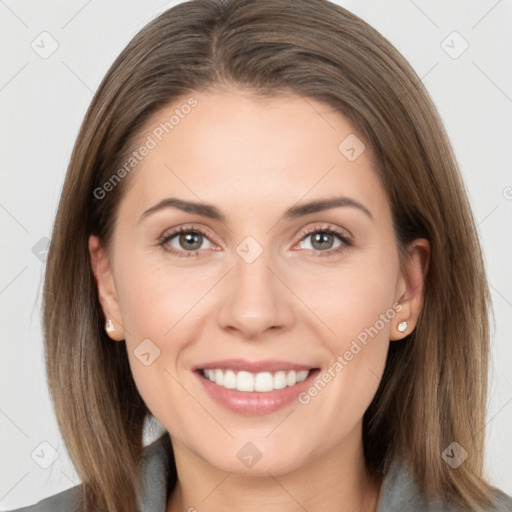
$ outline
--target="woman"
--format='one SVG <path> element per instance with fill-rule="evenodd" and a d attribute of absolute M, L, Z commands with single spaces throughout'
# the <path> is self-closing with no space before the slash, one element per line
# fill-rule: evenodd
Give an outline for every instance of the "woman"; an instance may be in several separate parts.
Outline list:
<path fill-rule="evenodd" d="M 137 34 L 113 64 L 95 95 L 76 142 L 62 194 L 48 257 L 44 294 L 44 320 L 48 378 L 59 425 L 82 484 L 23 510 L 281 510 L 335 511 L 345 510 L 512 510 L 512 499 L 487 483 L 483 475 L 489 296 L 477 233 L 456 162 L 438 114 L 416 74 L 392 45 L 360 19 L 326 0 L 227 0 L 194 0 L 169 9 Z M 149 447 L 142 447 L 143 422 L 153 415 L 167 432 Z"/>

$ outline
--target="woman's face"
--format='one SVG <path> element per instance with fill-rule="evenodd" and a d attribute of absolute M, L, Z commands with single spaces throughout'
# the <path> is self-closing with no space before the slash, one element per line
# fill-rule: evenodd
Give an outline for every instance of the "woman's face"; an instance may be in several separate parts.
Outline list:
<path fill-rule="evenodd" d="M 116 327 L 113 339 L 125 339 L 132 372 L 139 392 L 154 416 L 171 435 L 178 459 L 182 453 L 227 472 L 259 474 L 281 474 L 313 462 L 318 456 L 361 456 L 361 418 L 373 398 L 383 374 L 389 342 L 407 335 L 414 326 L 419 303 L 415 293 L 408 294 L 408 277 L 401 274 L 389 203 L 371 163 L 370 149 L 363 146 L 349 122 L 325 104 L 296 96 L 256 99 L 236 90 L 192 95 L 155 114 L 140 137 L 139 159 L 120 205 L 110 253 L 104 253 L 93 236 L 89 242 L 103 308 Z M 405 319 L 410 325 L 403 335 L 396 328 Z"/>

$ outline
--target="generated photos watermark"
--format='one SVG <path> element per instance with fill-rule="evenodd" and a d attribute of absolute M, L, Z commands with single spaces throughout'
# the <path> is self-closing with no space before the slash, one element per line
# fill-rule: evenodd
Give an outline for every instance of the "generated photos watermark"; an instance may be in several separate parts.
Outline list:
<path fill-rule="evenodd" d="M 354 358 L 367 346 L 369 339 L 373 339 L 402 309 L 402 306 L 396 302 L 384 313 L 380 314 L 379 318 L 375 321 L 373 325 L 362 330 L 352 342 L 350 346 L 343 354 L 338 356 L 328 369 L 321 372 L 309 388 L 298 395 L 297 399 L 302 406 L 310 403 L 311 399 L 318 395 Z"/>
<path fill-rule="evenodd" d="M 127 160 L 114 172 L 110 178 L 103 183 L 103 185 L 94 189 L 93 194 L 96 199 L 101 200 L 110 192 L 128 175 L 132 172 L 132 171 L 160 142 L 180 124 L 198 103 L 196 99 L 192 97 L 178 108 L 174 109 L 173 113 L 168 120 L 161 123 L 153 128 L 139 148 L 133 151 Z"/>

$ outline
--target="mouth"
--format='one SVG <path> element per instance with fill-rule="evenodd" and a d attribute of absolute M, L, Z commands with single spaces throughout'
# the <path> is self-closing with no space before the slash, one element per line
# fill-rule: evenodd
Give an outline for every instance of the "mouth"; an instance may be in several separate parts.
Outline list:
<path fill-rule="evenodd" d="M 318 367 L 310 367 L 306 365 L 277 361 L 271 361 L 249 362 L 241 360 L 228 360 L 209 363 L 196 367 L 194 371 L 210 398 L 232 411 L 240 414 L 253 415 L 261 415 L 271 413 L 291 404 L 303 390 L 309 386 L 320 370 Z"/>
<path fill-rule="evenodd" d="M 298 383 L 305 381 L 309 375 L 314 369 L 297 371 L 293 370 L 286 371 L 282 370 L 274 372 L 265 371 L 265 372 L 252 373 L 247 371 L 240 371 L 236 372 L 231 369 L 226 370 L 217 368 L 215 369 L 202 369 L 201 373 L 204 378 L 208 379 L 218 386 L 228 389 L 235 389 L 242 392 L 256 392 L 263 393 L 294 386 Z"/>

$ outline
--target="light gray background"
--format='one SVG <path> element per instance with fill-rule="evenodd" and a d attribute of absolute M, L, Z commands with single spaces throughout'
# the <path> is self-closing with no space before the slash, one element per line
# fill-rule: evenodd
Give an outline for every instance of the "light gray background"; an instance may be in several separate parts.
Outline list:
<path fill-rule="evenodd" d="M 41 281 L 43 273 L 44 237 L 49 237 L 65 172 L 77 131 L 94 92 L 111 63 L 137 31 L 164 9 L 180 2 L 69 0 L 39 2 L 35 0 L 0 0 L 0 142 L 1 146 L 0 217 L 1 226 L 0 303 L 1 312 L 0 403 L 0 508 L 4 510 L 26 505 L 79 483 L 57 427 L 46 384 L 40 322 Z M 512 30 L 512 4 L 510 0 L 454 1 L 395 0 L 349 0 L 338 2 L 370 23 L 388 38 L 410 61 L 432 96 L 445 123 L 463 173 L 479 227 L 495 306 L 496 329 L 493 334 L 488 415 L 486 471 L 490 482 L 512 495 L 512 379 L 509 367 L 512 360 L 512 277 L 510 267 L 512 259 L 512 179 L 510 146 L 512 142 Z M 55 52 L 44 59 L 31 47 L 32 43 L 40 52 L 51 50 L 52 38 L 59 44 Z M 59 457 L 46 469 L 39 466 L 51 461 L 51 450 L 45 442 L 55 449 Z M 470 46 L 460 56 L 464 41 L 451 33 L 456 30 Z M 162 430 L 148 430 L 147 442 Z M 46 30 L 51 36 L 39 35 Z"/>

